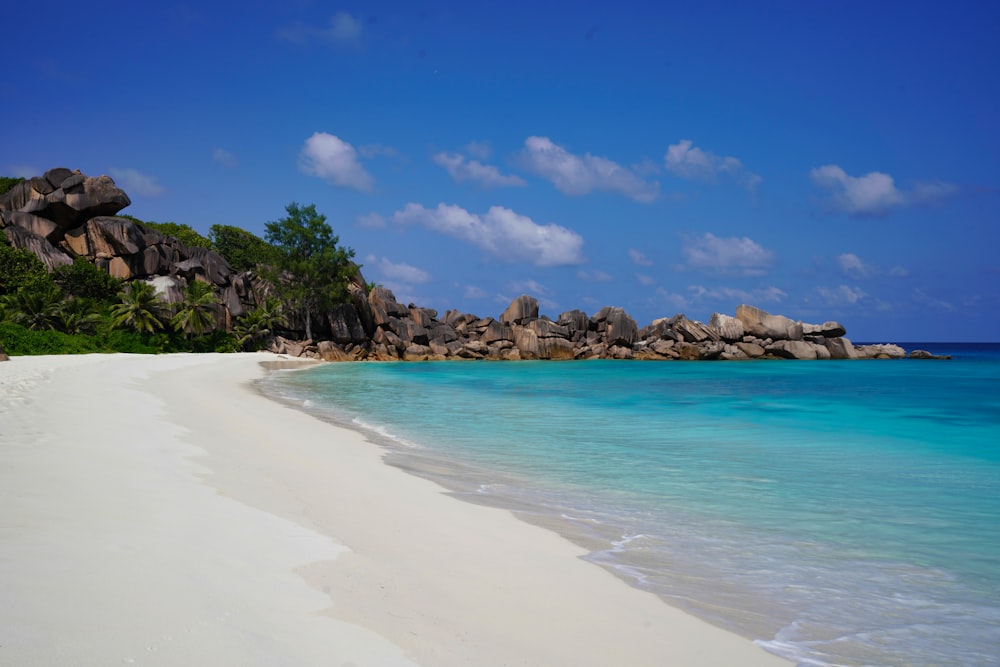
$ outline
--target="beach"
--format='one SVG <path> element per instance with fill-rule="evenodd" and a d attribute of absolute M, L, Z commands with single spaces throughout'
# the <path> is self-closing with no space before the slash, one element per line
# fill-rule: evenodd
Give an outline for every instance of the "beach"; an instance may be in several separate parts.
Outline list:
<path fill-rule="evenodd" d="M 383 463 L 384 451 L 360 435 L 263 397 L 249 384 L 280 359 L 270 354 L 111 356 L 17 357 L 0 365 L 0 503 L 0 664 L 35 665 L 455 665 L 789 665 L 746 639 L 698 620 L 581 559 L 585 550 L 551 531 L 523 522 L 507 511 L 457 500 L 437 484 Z"/>

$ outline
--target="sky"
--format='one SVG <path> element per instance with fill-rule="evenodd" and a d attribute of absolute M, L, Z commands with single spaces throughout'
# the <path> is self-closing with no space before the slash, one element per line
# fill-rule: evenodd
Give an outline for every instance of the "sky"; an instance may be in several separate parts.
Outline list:
<path fill-rule="evenodd" d="M 391 288 L 400 302 L 495 317 L 520 293 L 537 297 L 543 314 L 621 306 L 642 325 L 680 313 L 702 322 L 745 303 L 807 322 L 840 321 L 854 341 L 1000 341 L 1000 38 L 1000 4 L 989 2 L 540 2 L 326 2 L 302 0 L 193 3 L 53 2 L 7 4 L 4 15 L 6 67 L 0 78 L 0 176 L 33 176 L 57 166 L 111 176 L 132 198 L 125 212 L 148 221 L 187 223 L 205 235 L 213 224 L 236 225 L 263 236 L 266 222 L 282 219 L 288 203 L 315 204 L 344 245 L 354 249 L 366 280 Z"/>

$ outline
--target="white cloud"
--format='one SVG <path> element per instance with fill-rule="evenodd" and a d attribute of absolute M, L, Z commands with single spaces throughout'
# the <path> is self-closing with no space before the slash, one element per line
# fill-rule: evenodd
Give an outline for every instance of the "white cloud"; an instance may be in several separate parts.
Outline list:
<path fill-rule="evenodd" d="M 305 173 L 325 179 L 333 185 L 368 192 L 373 188 L 374 180 L 359 162 L 357 152 L 352 145 L 331 134 L 316 131 L 305 143 L 300 155 L 299 168 Z"/>
<path fill-rule="evenodd" d="M 280 28 L 277 32 L 278 39 L 300 44 L 304 44 L 316 40 L 322 40 L 336 45 L 357 46 L 360 42 L 363 27 L 361 22 L 350 14 L 342 10 L 332 16 L 329 23 L 326 27 L 317 27 L 299 22 Z"/>
<path fill-rule="evenodd" d="M 108 170 L 110 174 L 118 186 L 128 194 L 133 194 L 148 197 L 155 197 L 164 194 L 166 191 L 157 181 L 155 177 L 144 174 L 132 168 L 126 168 L 122 169 L 113 167 Z"/>
<path fill-rule="evenodd" d="M 694 299 L 710 301 L 722 301 L 735 304 L 744 303 L 752 304 L 770 302 L 782 302 L 788 295 L 782 290 L 773 286 L 751 290 L 747 290 L 725 287 L 716 287 L 710 288 L 698 285 L 693 285 L 688 288 Z"/>
<path fill-rule="evenodd" d="M 667 170 L 674 175 L 686 179 L 717 183 L 721 175 L 736 180 L 736 182 L 752 191 L 762 182 L 762 178 L 745 167 L 740 160 L 732 156 L 722 157 L 694 146 L 691 140 L 684 139 L 674 145 L 670 145 L 664 159 Z"/>
<path fill-rule="evenodd" d="M 686 239 L 683 249 L 687 262 L 687 267 L 711 273 L 737 273 L 751 276 L 764 274 L 773 262 L 774 253 L 746 237 L 737 237 L 721 238 L 706 232 L 703 236 L 692 239 Z"/>
<path fill-rule="evenodd" d="M 955 311 L 956 307 L 951 303 L 932 296 L 919 289 L 914 289 L 914 300 L 920 303 L 940 310 L 949 311 Z"/>
<path fill-rule="evenodd" d="M 374 255 L 368 255 L 365 260 L 367 265 L 377 270 L 379 276 L 388 281 L 396 281 L 412 285 L 430 282 L 432 278 L 429 273 L 419 268 L 403 263 L 394 263 L 385 257 L 378 258 Z"/>
<path fill-rule="evenodd" d="M 930 204 L 959 193 L 958 186 L 940 181 L 916 183 L 912 189 L 907 191 L 898 189 L 891 175 L 880 172 L 871 172 L 860 177 L 850 176 L 838 165 L 827 165 L 811 170 L 810 175 L 814 185 L 828 192 L 830 210 L 858 217 L 883 217 L 893 209 L 905 206 Z"/>
<path fill-rule="evenodd" d="M 619 193 L 639 202 L 650 203 L 659 197 L 659 183 L 645 181 L 633 171 L 606 158 L 587 154 L 579 156 L 569 152 L 546 137 L 531 136 L 525 142 L 525 146 L 520 155 L 520 160 L 524 167 L 553 183 L 558 190 L 568 195 L 583 195 L 595 190 L 600 190 Z"/>
<path fill-rule="evenodd" d="M 477 286 L 466 286 L 464 292 L 465 298 L 474 299 L 482 299 L 487 297 L 487 293 L 481 288 Z"/>
<path fill-rule="evenodd" d="M 524 186 L 526 181 L 515 175 L 507 175 L 501 174 L 497 167 L 490 165 L 485 165 L 476 160 L 467 160 L 463 155 L 441 152 L 433 155 L 433 162 L 445 168 L 456 182 L 471 181 L 476 182 L 485 187 Z"/>
<path fill-rule="evenodd" d="M 395 222 L 405 224 L 419 224 L 435 231 L 467 241 L 495 256 L 508 261 L 524 261 L 540 266 L 551 266 L 579 264 L 585 261 L 582 254 L 583 238 L 571 230 L 554 224 L 540 225 L 530 219 L 504 207 L 493 206 L 484 214 L 474 214 L 458 206 L 441 204 L 432 210 L 415 203 L 410 203 L 392 216 Z"/>
<path fill-rule="evenodd" d="M 880 172 L 872 172 L 860 177 L 849 176 L 841 167 L 834 165 L 828 165 L 812 169 L 809 175 L 816 186 L 828 191 L 830 195 L 830 204 L 833 209 L 854 216 L 882 216 L 888 213 L 890 209 L 903 205 L 905 201 L 903 194 L 897 189 L 891 176 Z"/>
<path fill-rule="evenodd" d="M 851 277 L 858 278 L 864 278 L 876 272 L 876 268 L 868 264 L 855 254 L 851 253 L 843 253 L 837 256 L 837 262 L 842 272 Z"/>
<path fill-rule="evenodd" d="M 633 263 L 640 266 L 650 266 L 654 263 L 650 260 L 639 250 L 630 248 L 628 251 L 628 255 Z"/>
<path fill-rule="evenodd" d="M 213 150 L 212 159 L 218 163 L 228 168 L 234 168 L 238 166 L 238 160 L 233 154 L 226 150 L 221 148 L 217 148 Z"/>
<path fill-rule="evenodd" d="M 842 284 L 835 288 L 818 287 L 817 291 L 826 301 L 829 306 L 855 305 L 870 296 L 859 288 Z"/>
<path fill-rule="evenodd" d="M 651 286 L 655 284 L 656 280 L 651 276 L 643 274 L 636 274 L 636 278 L 639 283 L 644 286 Z"/>

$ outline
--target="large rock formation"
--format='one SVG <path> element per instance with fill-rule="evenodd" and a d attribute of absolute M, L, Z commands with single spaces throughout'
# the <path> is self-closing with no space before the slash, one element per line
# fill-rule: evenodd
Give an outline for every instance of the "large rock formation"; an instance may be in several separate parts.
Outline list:
<path fill-rule="evenodd" d="M 128 218 L 116 217 L 117 213 L 132 202 L 109 176 L 92 177 L 64 168 L 54 168 L 41 176 L 22 181 L 0 197 L 0 229 L 12 246 L 33 252 L 49 270 L 71 263 L 75 257 L 82 257 L 116 277 L 128 280 L 141 279 L 152 283 L 163 299 L 172 304 L 182 298 L 181 288 L 194 279 L 213 285 L 222 304 L 224 319 L 219 323 L 227 324 L 258 303 L 267 286 L 257 277 L 249 273 L 237 274 L 223 257 L 214 251 L 186 245 Z"/>
<path fill-rule="evenodd" d="M 304 328 L 296 313 L 288 314 L 286 337 L 275 336 L 274 352 L 332 360 L 545 359 L 587 359 L 591 358 L 689 360 L 901 358 L 907 353 L 896 345 L 852 346 L 843 326 L 835 322 L 806 324 L 747 305 L 737 306 L 735 317 L 715 312 L 707 325 L 680 315 L 659 319 L 641 329 L 621 307 L 604 307 L 591 317 L 581 310 L 566 311 L 553 320 L 539 313 L 538 299 L 528 295 L 517 296 L 497 319 L 450 310 L 441 318 L 436 310 L 397 302 L 394 293 L 382 287 L 369 290 L 359 269 L 350 281 L 348 300 L 334 307 L 315 323 L 319 342 L 294 340 Z M 34 252 L 50 270 L 81 256 L 120 279 L 149 281 L 169 304 L 181 300 L 183 287 L 195 279 L 214 286 L 222 308 L 221 324 L 227 326 L 271 291 L 270 285 L 250 272 L 236 273 L 224 258 L 214 251 L 188 246 L 117 213 L 131 202 L 107 175 L 93 178 L 58 167 L 15 186 L 0 198 L 0 228 L 12 245 Z"/>

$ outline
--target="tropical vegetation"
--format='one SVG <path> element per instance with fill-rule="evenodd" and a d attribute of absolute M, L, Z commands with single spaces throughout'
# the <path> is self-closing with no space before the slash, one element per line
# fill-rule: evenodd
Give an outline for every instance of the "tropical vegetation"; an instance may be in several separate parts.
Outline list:
<path fill-rule="evenodd" d="M 83 257 L 49 272 L 34 253 L 12 247 L 0 232 L 0 342 L 9 355 L 102 352 L 156 353 L 180 351 L 228 351 L 261 349 L 289 327 L 287 316 L 293 314 L 297 322 L 304 322 L 307 337 L 313 337 L 313 324 L 321 319 L 324 310 L 346 299 L 349 279 L 355 273 L 354 250 L 339 246 L 339 239 L 313 205 L 301 206 L 293 202 L 286 207 L 286 218 L 266 224 L 266 240 L 240 228 L 226 225 L 213 225 L 207 238 L 186 224 L 149 222 L 123 215 L 148 228 L 176 238 L 186 245 L 214 249 L 237 271 L 253 271 L 271 282 L 258 305 L 230 323 L 225 320 L 214 286 L 194 278 L 182 288 L 180 300 L 168 305 L 151 283 L 142 280 L 124 281 L 113 277 Z M 24 179 L 1 178 L 0 194 Z"/>

